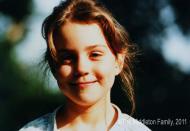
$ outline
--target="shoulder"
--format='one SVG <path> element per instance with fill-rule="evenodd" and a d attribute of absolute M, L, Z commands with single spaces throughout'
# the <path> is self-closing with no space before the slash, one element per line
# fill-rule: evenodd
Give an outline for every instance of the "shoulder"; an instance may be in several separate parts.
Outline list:
<path fill-rule="evenodd" d="M 53 122 L 54 124 L 53 119 L 53 115 L 54 114 L 51 113 L 47 114 L 36 119 L 28 123 L 22 127 L 19 131 L 48 131 L 52 129 L 53 129 Z"/>
<path fill-rule="evenodd" d="M 116 122 L 112 128 L 111 128 L 112 130 L 110 131 L 119 131 L 117 130 L 121 131 L 119 130 L 126 131 L 151 131 L 148 127 L 134 118 L 128 115 L 129 114 L 122 113 L 118 106 L 117 106 L 113 104 L 113 106 L 116 110 L 118 114 L 118 118 Z"/>
<path fill-rule="evenodd" d="M 119 121 L 120 125 L 124 127 L 125 128 L 127 129 L 125 130 L 136 131 L 151 131 L 148 127 L 134 118 L 126 114 L 122 113 L 122 116 Z"/>

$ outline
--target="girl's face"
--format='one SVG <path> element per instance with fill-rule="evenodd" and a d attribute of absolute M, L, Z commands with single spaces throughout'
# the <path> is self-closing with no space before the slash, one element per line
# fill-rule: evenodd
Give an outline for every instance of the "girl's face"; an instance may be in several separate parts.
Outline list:
<path fill-rule="evenodd" d="M 114 82 L 115 76 L 120 73 L 120 67 L 118 63 L 114 54 L 113 54 L 106 41 L 100 27 L 96 23 L 86 24 L 76 23 L 72 22 L 68 22 L 62 26 L 57 34 L 54 39 L 54 43 L 58 54 L 59 62 L 61 63 L 59 67 L 56 72 L 57 81 L 59 86 L 61 90 L 68 99 L 73 102 L 80 105 L 87 106 L 91 105 L 106 97 L 109 94 Z"/>

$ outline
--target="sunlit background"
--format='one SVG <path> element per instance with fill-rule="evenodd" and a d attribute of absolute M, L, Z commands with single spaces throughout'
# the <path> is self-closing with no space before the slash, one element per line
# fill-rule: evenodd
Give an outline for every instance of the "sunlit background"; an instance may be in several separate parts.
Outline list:
<path fill-rule="evenodd" d="M 18 61 L 28 66 L 36 66 L 39 62 L 43 60 L 43 56 L 45 52 L 46 48 L 46 44 L 44 39 L 42 38 L 41 31 L 41 26 L 43 21 L 51 12 L 54 7 L 55 6 L 59 4 L 60 0 L 48 0 L 50 1 L 44 0 L 34 0 L 34 10 L 32 14 L 26 23 L 28 27 L 27 26 L 27 30 L 29 30 L 27 35 L 24 39 L 14 50 L 18 58 Z M 48 87 L 50 87 L 49 89 L 55 90 L 58 89 L 53 87 L 57 87 L 56 83 L 52 75 L 50 74 L 49 76 L 50 78 L 48 82 Z"/>
<path fill-rule="evenodd" d="M 187 123 L 182 124 L 174 127 L 158 125 L 146 125 L 156 131 L 177 130 L 189 131 L 190 127 L 190 80 L 190 23 L 190 2 L 187 0 L 167 0 L 163 1 L 149 0 L 128 0 L 116 1 L 102 0 L 105 4 L 113 13 L 120 22 L 125 26 L 129 33 L 133 42 L 139 46 L 139 54 L 134 63 L 135 86 L 137 105 L 137 111 L 135 115 L 137 119 L 143 118 L 150 119 L 155 119 L 159 118 L 166 119 L 187 119 Z M 43 60 L 43 56 L 46 49 L 46 44 L 41 34 L 41 26 L 45 17 L 52 12 L 53 7 L 58 4 L 61 0 L 19 0 L 15 1 L 7 0 L 0 0 L 0 119 L 0 130 L 7 131 L 17 130 L 27 122 L 54 109 L 63 102 L 63 98 L 59 91 L 55 81 L 51 74 L 45 74 L 43 71 L 43 66 L 39 63 Z M 116 90 L 116 95 L 113 96 L 114 102 L 120 101 L 118 103 L 124 112 L 129 112 L 125 105 L 125 100 L 121 101 Z"/>

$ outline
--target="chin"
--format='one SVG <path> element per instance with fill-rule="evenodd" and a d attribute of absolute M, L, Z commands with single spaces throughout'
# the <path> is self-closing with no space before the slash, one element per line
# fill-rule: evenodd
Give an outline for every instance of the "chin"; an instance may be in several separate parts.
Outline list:
<path fill-rule="evenodd" d="M 76 100 L 74 100 L 72 101 L 81 106 L 91 106 L 95 104 L 99 101 L 100 101 L 102 97 L 100 96 L 95 96 L 97 97 L 90 95 L 92 96 L 81 96 Z"/>

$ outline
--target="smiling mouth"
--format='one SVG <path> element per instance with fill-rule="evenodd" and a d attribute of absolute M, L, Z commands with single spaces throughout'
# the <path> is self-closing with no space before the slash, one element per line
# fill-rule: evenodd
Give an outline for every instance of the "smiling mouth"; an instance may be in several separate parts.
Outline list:
<path fill-rule="evenodd" d="M 71 85 L 79 88 L 82 89 L 90 87 L 93 87 L 91 86 L 97 82 L 98 81 L 88 81 L 86 82 L 81 82 L 71 83 Z"/>

